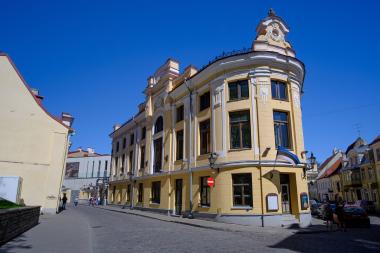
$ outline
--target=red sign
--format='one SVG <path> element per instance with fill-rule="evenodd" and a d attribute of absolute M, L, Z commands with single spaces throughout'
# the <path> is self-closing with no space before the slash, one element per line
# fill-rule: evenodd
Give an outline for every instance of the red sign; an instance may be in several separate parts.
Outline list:
<path fill-rule="evenodd" d="M 210 177 L 207 179 L 207 183 L 209 187 L 213 187 L 215 182 L 214 179 L 215 178 Z"/>

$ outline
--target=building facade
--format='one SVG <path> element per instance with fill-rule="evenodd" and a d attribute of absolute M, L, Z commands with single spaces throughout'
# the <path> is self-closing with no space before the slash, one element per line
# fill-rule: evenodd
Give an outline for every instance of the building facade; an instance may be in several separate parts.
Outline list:
<path fill-rule="evenodd" d="M 72 131 L 71 126 L 73 119 L 69 114 L 63 113 L 61 118 L 56 118 L 49 114 L 42 105 L 42 101 L 43 97 L 39 95 L 37 91 L 30 89 L 8 55 L 0 53 L 0 146 L 0 179 L 10 177 L 19 177 L 19 197 L 17 198 L 19 202 L 29 206 L 41 206 L 42 212 L 55 213 L 58 207 L 60 191 L 63 179 L 67 153 L 69 146 L 69 136 Z"/>
<path fill-rule="evenodd" d="M 63 193 L 65 193 L 68 198 L 68 202 L 72 202 L 77 197 L 80 203 L 88 203 L 89 197 L 99 197 L 102 201 L 104 198 L 105 184 L 108 182 L 110 174 L 111 160 L 111 155 L 105 154 L 98 154 L 91 147 L 86 150 L 82 150 L 82 147 L 75 151 L 69 152 L 67 160 L 64 180 L 62 188 Z"/>
<path fill-rule="evenodd" d="M 122 125 L 116 125 L 110 136 L 112 140 L 112 171 L 110 179 L 109 198 L 112 204 L 129 205 L 143 210 L 148 209 L 172 214 L 214 217 L 218 220 L 245 224 L 265 226 L 286 225 L 290 223 L 298 223 L 305 226 L 310 224 L 310 212 L 308 206 L 307 182 L 303 163 L 294 165 L 284 161 L 276 160 L 276 147 L 283 146 L 301 158 L 304 153 L 304 146 L 300 98 L 302 93 L 305 70 L 303 63 L 295 57 L 295 53 L 286 38 L 289 28 L 281 18 L 270 12 L 268 16 L 260 22 L 257 28 L 257 36 L 250 50 L 231 53 L 218 58 L 200 70 L 188 65 L 181 73 L 178 61 L 170 59 L 155 72 L 148 80 L 148 84 L 144 92 L 146 96 L 145 102 L 139 105 L 138 113 Z M 208 186 L 208 181 L 215 181 L 212 186 Z"/>

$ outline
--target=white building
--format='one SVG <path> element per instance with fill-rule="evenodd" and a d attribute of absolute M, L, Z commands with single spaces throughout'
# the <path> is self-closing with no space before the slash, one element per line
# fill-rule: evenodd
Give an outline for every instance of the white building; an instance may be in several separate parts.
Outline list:
<path fill-rule="evenodd" d="M 88 148 L 86 152 L 79 147 L 77 151 L 69 152 L 66 165 L 65 176 L 63 183 L 62 190 L 68 196 L 68 202 L 78 197 L 80 202 L 87 202 L 90 196 L 98 196 L 103 197 L 103 192 L 98 188 L 103 188 L 102 185 L 105 179 L 107 182 L 110 175 L 111 156 L 107 154 L 104 155 L 96 153 L 93 148 Z"/>

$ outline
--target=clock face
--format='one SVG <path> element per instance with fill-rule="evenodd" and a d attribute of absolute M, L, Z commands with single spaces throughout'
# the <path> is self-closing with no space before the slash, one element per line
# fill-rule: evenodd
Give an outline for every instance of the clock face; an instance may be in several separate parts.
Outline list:
<path fill-rule="evenodd" d="M 282 37 L 281 33 L 278 28 L 274 27 L 273 26 L 271 33 L 270 32 L 270 37 L 275 41 L 281 41 Z"/>

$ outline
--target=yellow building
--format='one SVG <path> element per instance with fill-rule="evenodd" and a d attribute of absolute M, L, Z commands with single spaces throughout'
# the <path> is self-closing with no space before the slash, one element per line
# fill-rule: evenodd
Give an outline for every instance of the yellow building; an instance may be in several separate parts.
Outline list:
<path fill-rule="evenodd" d="M 220 221 L 263 226 L 277 226 L 295 223 L 305 226 L 310 224 L 310 211 L 308 207 L 307 183 L 303 163 L 293 164 L 284 161 L 276 160 L 277 147 L 282 145 L 301 158 L 304 153 L 304 146 L 300 97 L 302 93 L 305 70 L 302 62 L 295 57 L 295 53 L 285 37 L 289 29 L 282 19 L 272 12 L 257 25 L 257 36 L 252 45 L 251 49 L 223 55 L 199 70 L 192 66 L 187 66 L 181 73 L 178 61 L 169 58 L 148 80 L 148 84 L 144 91 L 146 96 L 145 102 L 139 105 L 138 113 L 122 125 L 115 125 L 112 134 L 112 171 L 110 179 L 109 200 L 111 204 L 129 205 L 140 209 L 187 216 L 192 214 L 196 217 L 213 217 Z M 207 183 L 209 178 L 214 179 L 215 183 L 211 188 Z"/>
<path fill-rule="evenodd" d="M 373 201 L 376 207 L 376 211 L 380 211 L 380 201 L 379 197 L 380 191 L 380 135 L 368 145 L 367 151 L 361 162 L 360 170 L 362 185 L 362 198 L 365 200 Z"/>
<path fill-rule="evenodd" d="M 70 126 L 73 119 L 70 114 L 62 114 L 62 119 L 57 119 L 50 115 L 43 107 L 41 103 L 43 97 L 39 96 L 37 91 L 29 88 L 7 54 L 0 53 L 0 157 L 0 177 L 4 180 L 10 177 L 19 177 L 21 182 L 17 190 L 19 194 L 18 198 L 19 202 L 32 206 L 38 205 L 42 207 L 42 212 L 46 212 L 55 213 L 57 209 L 59 200 L 60 190 L 63 178 L 68 146 L 68 138 L 71 131 Z"/>

